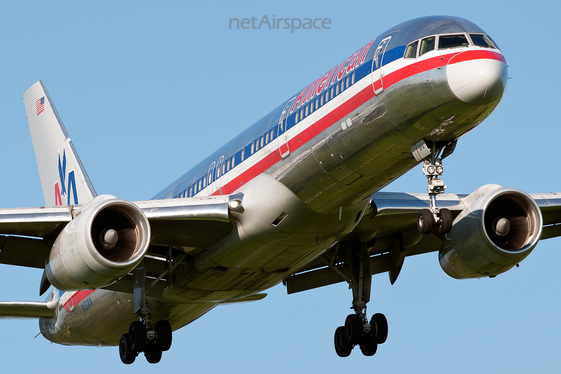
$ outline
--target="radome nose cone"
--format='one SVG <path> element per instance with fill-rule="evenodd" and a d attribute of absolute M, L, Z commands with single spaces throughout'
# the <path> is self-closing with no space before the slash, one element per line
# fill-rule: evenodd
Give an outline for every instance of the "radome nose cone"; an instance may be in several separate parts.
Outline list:
<path fill-rule="evenodd" d="M 501 98 L 506 87 L 508 77 L 506 64 L 502 61 L 494 59 L 476 59 L 466 60 L 462 53 L 453 57 L 449 62 L 447 68 L 447 76 L 449 87 L 458 99 L 466 103 L 478 105 L 488 104 Z"/>

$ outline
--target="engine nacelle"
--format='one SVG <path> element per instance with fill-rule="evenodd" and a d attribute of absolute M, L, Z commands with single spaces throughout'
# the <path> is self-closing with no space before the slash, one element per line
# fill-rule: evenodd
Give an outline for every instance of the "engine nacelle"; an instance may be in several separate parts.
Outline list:
<path fill-rule="evenodd" d="M 466 201 L 475 200 L 470 206 L 460 213 L 453 223 L 452 230 L 448 233 L 439 253 L 440 264 L 444 271 L 453 278 L 462 279 L 486 277 L 493 277 L 510 269 L 528 256 L 538 243 L 541 235 L 543 223 L 540 209 L 531 197 L 525 193 L 515 189 L 505 188 L 495 185 L 489 185 L 481 188 L 468 197 Z"/>
<path fill-rule="evenodd" d="M 81 208 L 78 216 L 69 223 L 57 237 L 52 248 L 45 270 L 48 279 L 52 285 L 61 290 L 73 290 L 102 287 L 110 284 L 136 267 L 143 258 L 148 249 L 150 238 L 150 226 L 146 217 L 138 207 L 130 202 L 118 199 L 109 195 L 103 195 L 96 198 Z"/>

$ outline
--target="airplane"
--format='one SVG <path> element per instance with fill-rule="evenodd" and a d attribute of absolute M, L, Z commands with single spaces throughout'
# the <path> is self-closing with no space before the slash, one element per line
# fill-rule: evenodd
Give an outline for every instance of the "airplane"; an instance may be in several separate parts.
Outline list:
<path fill-rule="evenodd" d="M 390 283 L 396 283 L 406 257 L 437 251 L 441 267 L 449 276 L 459 279 L 494 277 L 518 265 L 536 246 L 539 240 L 561 236 L 561 199 L 556 193 L 533 194 L 488 183 L 470 194 L 445 194 L 443 160 L 452 154 L 460 138 L 483 122 L 501 101 L 507 85 L 508 71 L 505 57 L 492 37 L 468 20 L 447 15 L 416 18 L 393 27 L 362 46 L 154 196 L 151 200 L 129 202 L 110 195 L 97 194 L 42 80 L 34 84 L 23 95 L 45 202 L 44 207 L 0 209 L 0 263 L 44 269 L 39 288 L 41 296 L 51 289 L 44 302 L 0 302 L 0 317 L 38 318 L 42 336 L 62 345 L 117 346 L 121 362 L 131 365 L 142 352 L 150 364 L 160 362 L 163 353 L 171 348 L 173 331 L 191 323 L 219 305 L 262 300 L 266 290 L 282 282 L 291 294 L 346 281 L 352 292 L 352 312 L 334 332 L 334 345 L 337 356 L 348 357 L 356 346 L 365 356 L 373 356 L 388 337 L 388 321 L 382 313 L 367 314 L 372 274 L 388 273 Z M 426 193 L 388 193 L 380 190 L 421 163 L 427 186 Z"/>

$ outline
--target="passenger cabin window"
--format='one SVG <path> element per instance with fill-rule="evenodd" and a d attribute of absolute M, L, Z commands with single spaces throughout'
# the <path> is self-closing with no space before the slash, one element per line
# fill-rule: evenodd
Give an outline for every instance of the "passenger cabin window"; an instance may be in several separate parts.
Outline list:
<path fill-rule="evenodd" d="M 417 53 L 418 41 L 415 41 L 407 46 L 404 56 L 404 58 L 415 58 L 417 57 Z"/>
<path fill-rule="evenodd" d="M 467 38 L 464 34 L 459 34 L 457 35 L 443 35 L 439 37 L 439 49 L 443 49 L 463 47 L 469 45 Z"/>
<path fill-rule="evenodd" d="M 434 37 L 430 37 L 422 39 L 420 47 L 419 56 L 420 56 L 427 52 L 431 51 L 435 49 L 435 37 L 433 36 Z"/>
<path fill-rule="evenodd" d="M 487 35 L 481 34 L 470 34 L 471 39 L 474 45 L 485 48 L 496 48 L 493 43 Z"/>

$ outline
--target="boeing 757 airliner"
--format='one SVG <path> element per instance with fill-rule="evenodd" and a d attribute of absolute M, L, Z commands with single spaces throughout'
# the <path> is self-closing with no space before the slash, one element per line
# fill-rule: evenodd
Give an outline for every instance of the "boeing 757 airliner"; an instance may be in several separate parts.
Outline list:
<path fill-rule="evenodd" d="M 561 198 L 555 194 L 530 195 L 513 188 L 487 184 L 468 195 L 445 194 L 443 160 L 452 154 L 459 139 L 484 121 L 500 102 L 507 84 L 507 60 L 492 37 L 476 25 L 462 18 L 442 16 L 419 18 L 402 23 L 373 38 L 290 97 L 258 121 L 154 196 L 151 200 L 130 202 L 110 195 L 97 195 L 42 81 L 35 83 L 23 95 L 46 206 L 34 208 L 0 209 L 0 263 L 45 269 L 40 284 L 41 295 L 52 289 L 45 302 L 0 302 L 0 316 L 38 318 L 42 335 L 50 341 L 66 345 L 116 345 L 123 363 L 132 364 L 141 352 L 150 363 L 157 363 L 172 344 L 172 331 L 189 324 L 218 305 L 261 300 L 269 288 L 284 282 L 289 294 L 347 281 L 352 292 L 352 312 L 335 328 L 334 343 L 337 356 L 349 356 L 355 346 L 366 356 L 374 355 L 388 335 L 388 322 L 382 313 L 367 314 L 372 275 L 387 272 L 392 284 L 398 279 L 405 257 L 437 251 L 441 267 L 449 276 L 460 279 L 494 277 L 514 267 L 534 250 L 539 240 L 561 235 Z M 383 187 L 421 163 L 428 191 L 416 194 L 379 192 Z"/>

